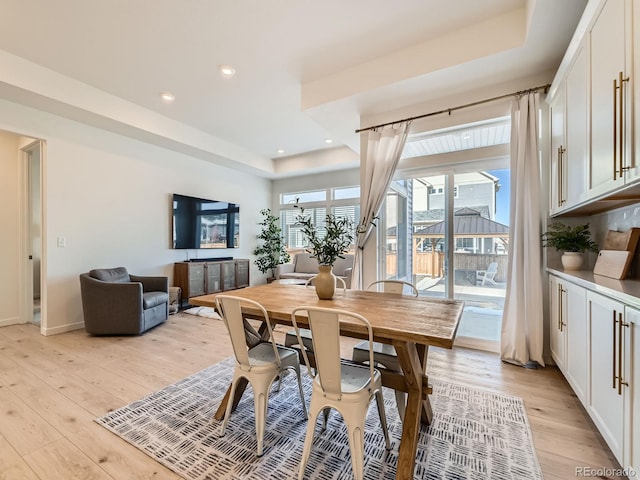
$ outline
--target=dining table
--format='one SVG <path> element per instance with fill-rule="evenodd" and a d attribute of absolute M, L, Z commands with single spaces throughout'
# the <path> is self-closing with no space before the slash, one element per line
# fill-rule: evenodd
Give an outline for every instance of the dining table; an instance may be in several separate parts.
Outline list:
<path fill-rule="evenodd" d="M 301 306 L 335 308 L 357 313 L 368 319 L 372 326 L 374 341 L 392 345 L 395 349 L 402 372 L 376 367 L 381 371 L 383 385 L 407 393 L 407 398 L 396 469 L 396 479 L 413 479 L 418 441 L 421 423 L 427 425 L 431 422 L 433 414 L 429 398 L 432 391 L 426 374 L 429 346 L 452 349 L 464 306 L 464 301 L 420 296 L 416 297 L 375 291 L 347 290 L 337 289 L 332 300 L 320 300 L 312 287 L 287 284 L 266 284 L 190 298 L 189 304 L 199 306 L 216 307 L 215 297 L 224 294 L 256 301 L 264 307 L 272 323 L 292 326 L 291 314 L 294 309 Z M 343 336 L 362 339 L 368 338 L 366 329 L 362 324 L 344 317 L 341 321 L 340 332 Z M 247 305 L 242 310 L 245 317 L 260 319 L 263 315 L 254 307 Z M 217 419 L 223 418 L 229 391 L 215 414 Z M 296 316 L 296 322 L 300 328 L 308 328 L 308 319 L 303 316 Z M 234 400 L 236 406 L 240 396 L 237 390 Z"/>

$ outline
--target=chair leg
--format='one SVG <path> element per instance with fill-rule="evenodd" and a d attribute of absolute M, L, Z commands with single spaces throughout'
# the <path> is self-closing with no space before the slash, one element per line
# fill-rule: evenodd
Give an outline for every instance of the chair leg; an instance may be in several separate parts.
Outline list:
<path fill-rule="evenodd" d="M 329 417 L 331 411 L 331 407 L 327 407 L 323 409 L 323 420 L 322 431 L 324 431 L 326 430 Z"/>
<path fill-rule="evenodd" d="M 234 375 L 231 387 L 231 391 L 228 400 L 224 418 L 221 430 L 220 436 L 224 436 L 230 415 L 231 415 L 234 398 L 236 389 L 237 383 L 240 377 Z"/>
<path fill-rule="evenodd" d="M 299 391 L 302 407 L 305 417 L 305 419 L 308 419 L 308 412 L 306 406 L 301 379 L 301 375 L 300 364 L 295 364 L 294 368 L 297 378 L 298 385 Z"/>
<path fill-rule="evenodd" d="M 298 477 L 298 480 L 302 480 L 304 477 L 304 473 L 308 460 L 313 442 L 315 432 L 315 428 L 317 419 L 319 412 L 318 410 L 313 408 L 313 398 L 312 400 L 312 404 L 310 408 L 310 417 L 308 420 L 307 430 L 303 450 Z"/>
<path fill-rule="evenodd" d="M 265 428 L 267 411 L 267 399 L 268 391 L 254 391 L 255 426 L 257 443 L 257 455 L 262 457 L 263 451 L 263 440 Z"/>
<path fill-rule="evenodd" d="M 386 449 L 389 450 L 391 449 L 391 445 L 388 432 L 388 428 L 386 419 L 386 415 L 384 407 L 384 402 L 382 392 L 381 390 L 377 390 L 375 394 L 376 398 L 376 403 L 385 440 Z M 403 413 L 404 415 L 404 408 Z"/>
<path fill-rule="evenodd" d="M 364 418 L 357 424 L 352 423 L 347 425 L 348 430 L 350 450 L 354 480 L 363 480 L 364 460 Z"/>

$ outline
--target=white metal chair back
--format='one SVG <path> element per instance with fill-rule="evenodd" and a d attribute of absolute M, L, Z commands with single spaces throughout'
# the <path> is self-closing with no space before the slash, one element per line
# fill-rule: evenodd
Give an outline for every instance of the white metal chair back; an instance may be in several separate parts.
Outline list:
<path fill-rule="evenodd" d="M 416 287 L 411 283 L 406 281 L 396 280 L 380 280 L 372 283 L 368 286 L 367 290 L 377 290 L 381 284 L 383 288 L 383 292 L 388 293 L 400 294 L 404 294 L 405 286 L 411 290 L 411 294 L 415 297 L 419 297 L 419 293 Z"/>
<path fill-rule="evenodd" d="M 242 304 L 250 305 L 261 311 L 268 329 L 269 337 L 273 347 L 277 364 L 280 366 L 280 361 L 277 346 L 273 334 L 272 326 L 267 312 L 262 305 L 255 301 L 234 296 L 228 295 L 218 295 L 215 299 L 217 309 L 223 320 L 230 336 L 235 357 L 241 369 L 247 371 L 251 370 L 248 353 L 249 347 L 246 340 L 246 334 L 244 322 L 244 318 L 242 314 Z"/>
<path fill-rule="evenodd" d="M 340 317 L 350 317 L 362 323 L 367 328 L 369 343 L 369 356 L 370 386 L 374 385 L 373 336 L 371 324 L 366 318 L 359 314 L 338 309 L 304 306 L 292 310 L 292 321 L 298 340 L 302 345 L 302 340 L 296 318 L 298 313 L 306 312 L 310 329 L 312 333 L 313 349 L 316 366 L 315 374 L 319 376 L 319 381 L 326 397 L 339 401 L 342 395 L 340 341 Z M 310 364 L 306 350 L 302 349 L 303 357 L 309 372 L 313 371 Z"/>

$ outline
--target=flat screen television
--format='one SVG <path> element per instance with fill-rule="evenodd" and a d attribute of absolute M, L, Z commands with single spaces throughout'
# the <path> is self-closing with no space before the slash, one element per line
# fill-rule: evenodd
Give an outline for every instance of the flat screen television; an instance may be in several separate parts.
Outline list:
<path fill-rule="evenodd" d="M 227 248 L 239 248 L 239 205 L 220 201 L 199 198 L 177 194 L 173 194 L 173 240 L 172 244 L 174 249 L 204 249 Z"/>

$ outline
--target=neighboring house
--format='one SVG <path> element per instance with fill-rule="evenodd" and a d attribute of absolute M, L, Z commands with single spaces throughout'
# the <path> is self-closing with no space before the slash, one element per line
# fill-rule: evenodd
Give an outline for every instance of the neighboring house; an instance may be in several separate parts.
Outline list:
<path fill-rule="evenodd" d="M 496 211 L 496 194 L 500 188 L 499 179 L 486 172 L 456 174 L 454 190 L 454 216 L 458 216 L 456 225 L 460 227 L 454 234 L 456 234 L 456 251 L 470 253 L 506 253 L 508 227 L 494 222 Z M 414 179 L 412 185 L 412 228 L 414 252 L 443 251 L 443 237 L 428 229 L 433 225 L 444 221 L 444 198 L 445 176 L 433 176 L 426 178 Z M 396 226 L 392 226 L 387 229 L 387 252 L 395 252 L 397 248 Z M 469 223 L 477 216 L 487 219 L 490 223 L 475 221 L 472 227 Z"/>

